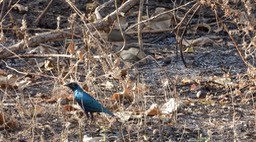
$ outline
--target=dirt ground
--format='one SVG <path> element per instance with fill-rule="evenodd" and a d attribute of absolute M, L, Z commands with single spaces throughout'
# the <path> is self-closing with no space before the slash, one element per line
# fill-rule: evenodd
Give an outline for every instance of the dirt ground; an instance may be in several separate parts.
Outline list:
<path fill-rule="evenodd" d="M 197 33 L 187 31 L 183 37 L 188 40 L 199 39 L 199 44 L 194 44 L 192 48 L 184 45 L 182 49 L 187 68 L 182 60 L 179 44 L 176 39 L 175 32 L 167 32 L 143 33 L 142 38 L 146 57 L 139 61 L 133 62 L 122 61 L 115 68 L 111 68 L 110 64 L 114 66 L 117 56 L 107 59 L 105 54 L 109 54 L 115 52 L 100 47 L 87 49 L 83 61 L 79 62 L 77 58 L 61 57 L 54 56 L 50 57 L 34 57 L 26 58 L 21 56 L 26 54 L 33 55 L 48 53 L 66 55 L 71 39 L 43 43 L 35 47 L 29 47 L 18 53 L 18 57 L 9 57 L 0 61 L 0 79 L 1 83 L 0 90 L 0 141 L 105 141 L 224 141 L 241 141 L 248 142 L 256 140 L 256 108 L 254 55 L 252 50 L 246 59 L 253 67 L 249 67 L 245 64 L 230 37 L 225 30 L 214 32 L 219 29 L 218 24 L 211 24 L 211 31 L 204 26 L 197 29 Z M 7 41 L 2 42 L 0 48 L 8 47 L 17 43 L 24 39 L 24 33 L 18 29 L 22 24 L 22 18 L 26 19 L 28 36 L 57 29 L 57 17 L 60 17 L 60 29 L 68 27 L 69 16 L 75 11 L 64 0 L 54 0 L 52 5 L 38 23 L 34 23 L 47 4 L 48 0 L 39 0 L 29 1 L 21 0 L 17 2 L 24 7 L 28 7 L 28 11 L 23 11 L 18 8 L 12 9 L 4 18 L 2 29 Z M 70 80 L 78 80 L 82 87 L 120 118 L 112 118 L 103 113 L 95 114 L 95 119 L 91 121 L 87 119 L 83 112 L 72 99 L 72 91 L 62 85 Z M 194 16 L 190 24 L 195 25 L 199 23 L 211 23 L 216 20 L 214 13 L 206 6 L 202 6 Z M 149 1 L 149 14 L 154 13 L 154 9 L 159 6 L 173 6 L 172 2 L 161 0 L 156 1 Z M 93 12 L 88 9 L 87 3 L 92 3 L 92 1 L 75 0 L 74 3 L 81 12 L 88 14 Z M 173 98 L 177 108 L 168 113 L 162 113 L 161 106 Z M 243 55 L 247 52 L 243 48 L 242 34 L 237 33 L 234 37 L 237 44 Z M 89 41 L 83 37 L 73 39 L 76 43 L 76 49 L 85 49 L 84 40 Z M 237 25 L 231 22 L 233 17 L 225 19 L 230 31 L 237 30 Z M 175 1 L 180 5 L 189 1 Z M 12 86 L 11 79 L 15 79 L 16 84 Z M 127 73 L 120 76 L 120 71 Z M 109 44 L 101 43 L 107 48 Z M 149 108 L 155 104 L 154 110 Z M 17 1 L 11 1 L 12 5 Z M 218 10 L 218 14 L 224 14 Z M 4 0 L 8 6 L 8 1 Z M 236 8 L 240 8 L 238 3 Z M 131 15 L 131 20 L 135 20 Z M 192 29 L 189 24 L 188 29 Z"/>

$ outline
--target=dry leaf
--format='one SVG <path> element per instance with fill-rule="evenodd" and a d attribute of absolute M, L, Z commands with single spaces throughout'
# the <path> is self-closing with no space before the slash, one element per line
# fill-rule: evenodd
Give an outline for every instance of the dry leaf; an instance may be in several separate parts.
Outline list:
<path fill-rule="evenodd" d="M 17 89 L 22 89 L 29 85 L 31 82 L 31 77 L 25 76 L 27 77 L 18 77 L 15 75 L 10 74 L 8 75 L 4 74 L 4 71 L 1 75 L 0 73 L 0 87 L 15 87 L 16 89 L 19 88 Z"/>
<path fill-rule="evenodd" d="M 117 68 L 112 69 L 110 73 L 111 74 L 111 78 L 112 76 L 115 80 L 116 79 L 120 80 L 125 78 L 127 74 L 127 70 L 126 69 L 122 69 L 122 71 L 119 67 L 115 67 Z"/>
<path fill-rule="evenodd" d="M 209 24 L 204 23 L 200 23 L 196 25 L 193 29 L 195 31 L 200 30 L 207 31 L 209 33 L 211 30 L 211 28 Z"/>
<path fill-rule="evenodd" d="M 119 17 L 119 20 L 121 28 L 123 29 L 127 28 L 128 24 L 126 17 Z M 114 26 L 114 29 L 118 29 L 119 30 L 120 29 L 118 21 L 116 20 L 114 24 L 115 28 Z"/>
<path fill-rule="evenodd" d="M 193 47 L 189 47 L 183 52 L 188 53 L 194 53 L 194 48 Z"/>
<path fill-rule="evenodd" d="M 202 46 L 206 44 L 214 43 L 215 42 L 211 39 L 207 37 L 200 37 L 200 38 L 188 40 L 184 39 L 182 40 L 182 44 L 186 46 L 186 47 L 197 46 Z"/>
<path fill-rule="evenodd" d="M 2 113 L 0 113 L 0 125 L 1 125 L 5 122 L 4 118 L 4 114 Z"/>
<path fill-rule="evenodd" d="M 193 83 L 190 87 L 190 89 L 191 91 L 196 90 L 198 89 L 197 85 Z"/>
<path fill-rule="evenodd" d="M 150 22 L 147 26 L 148 29 L 156 30 L 160 30 L 167 29 L 171 26 L 171 24 L 175 22 L 174 15 L 171 13 L 168 13 L 164 14 L 160 16 L 157 17 L 151 21 Z M 157 15 L 161 13 L 166 11 L 166 9 L 161 7 L 157 7 L 159 8 L 156 8 L 155 12 L 152 16 L 152 17 Z"/>
<path fill-rule="evenodd" d="M 89 137 L 86 135 L 84 135 L 83 138 L 83 140 L 81 141 L 86 142 L 102 142 L 107 141 L 105 137 Z"/>
<path fill-rule="evenodd" d="M 17 87 L 16 84 L 17 79 L 18 81 L 18 77 L 14 75 L 10 74 L 9 75 L 5 76 L 7 75 L 0 75 L 0 87 L 3 87 L 1 88 L 10 86 L 13 87 Z"/>
<path fill-rule="evenodd" d="M 28 7 L 26 6 L 24 6 L 20 4 L 17 3 L 13 5 L 14 10 L 15 9 L 19 9 L 17 10 L 22 13 L 27 12 L 28 12 Z"/>
<path fill-rule="evenodd" d="M 123 44 L 124 39 L 120 31 L 121 30 L 116 29 L 112 29 L 108 34 L 106 38 L 108 41 L 115 42 L 113 43 L 119 47 L 122 47 L 124 43 Z M 103 37 L 106 37 L 104 36 L 106 35 L 102 34 Z"/>
<path fill-rule="evenodd" d="M 50 48 L 50 46 L 46 46 L 40 45 L 41 46 L 37 46 L 37 47 L 33 49 L 28 51 L 29 54 L 58 54 L 58 51 L 54 49 Z"/>
<path fill-rule="evenodd" d="M 231 82 L 231 79 L 226 77 L 222 77 L 220 78 L 215 78 L 213 81 L 224 86 L 228 85 L 232 85 L 235 83 Z"/>
<path fill-rule="evenodd" d="M 74 41 L 72 41 L 68 44 L 70 45 L 68 46 L 67 50 L 69 54 L 74 55 L 75 53 L 75 47 L 76 45 Z"/>
<path fill-rule="evenodd" d="M 80 110 L 80 108 L 76 105 L 71 105 L 67 104 L 69 105 L 64 105 L 63 108 L 64 111 L 69 111 L 67 112 L 72 111 Z"/>
<path fill-rule="evenodd" d="M 127 69 L 122 69 L 120 73 L 121 78 L 126 78 L 127 73 Z"/>
<path fill-rule="evenodd" d="M 34 107 L 33 107 L 28 110 L 27 115 L 31 117 L 35 116 L 40 117 L 45 113 L 45 108 L 42 106 L 38 106 L 38 105 Z"/>
<path fill-rule="evenodd" d="M 44 101 L 50 103 L 54 103 L 60 101 L 60 100 L 63 101 L 69 102 L 73 100 L 73 92 L 67 87 L 61 87 L 54 89 L 52 93 L 51 98 L 47 98 L 42 101 Z"/>
<path fill-rule="evenodd" d="M 162 105 L 160 109 L 161 113 L 165 114 L 169 114 L 177 110 L 177 108 L 179 105 L 175 99 L 174 98 L 170 98 L 172 99 L 169 99 L 169 101 Z"/>
<path fill-rule="evenodd" d="M 150 107 L 145 113 L 147 116 L 153 116 L 161 114 L 160 113 L 160 111 L 157 104 L 152 104 Z"/>
<path fill-rule="evenodd" d="M 79 61 L 83 61 L 84 54 L 82 50 L 78 50 L 77 53 L 76 51 L 77 57 L 79 57 Z"/>
<path fill-rule="evenodd" d="M 1 32 L 0 32 L 0 43 L 5 43 L 6 42 L 6 37 L 3 31 L 1 30 Z M 1 28 L 2 29 L 2 28 Z M 1 50 L 0 51 L 1 51 Z"/>
<path fill-rule="evenodd" d="M 0 76 L 6 76 L 7 74 L 4 70 L 0 69 Z"/>
<path fill-rule="evenodd" d="M 196 95 L 197 98 L 201 99 L 205 99 L 207 95 L 207 92 L 203 90 L 199 90 Z"/>
<path fill-rule="evenodd" d="M 134 112 L 125 111 L 121 111 L 123 112 L 118 112 L 114 114 L 119 118 L 121 118 L 119 119 L 123 122 L 128 121 L 131 117 L 133 113 Z"/>
<path fill-rule="evenodd" d="M 142 83 L 138 83 L 134 85 L 132 89 L 135 93 L 139 93 L 148 91 L 150 89 L 145 85 L 147 84 Z"/>
<path fill-rule="evenodd" d="M 15 83 L 19 90 L 23 89 L 28 86 L 32 83 L 32 79 L 30 75 L 30 78 L 28 75 L 27 77 L 23 77 L 18 79 L 16 82 L 17 83 Z"/>
<path fill-rule="evenodd" d="M 126 94 L 122 92 L 118 93 L 114 93 L 111 98 L 113 100 L 121 102 L 129 102 L 129 103 L 133 101 L 133 96 L 132 96 L 128 94 Z"/>
<path fill-rule="evenodd" d="M 123 50 L 120 54 L 121 58 L 125 61 L 134 62 L 135 60 L 135 62 L 140 60 L 146 57 L 145 53 L 143 52 L 145 51 L 140 51 L 140 49 L 135 47 L 132 47 L 127 50 Z"/>
<path fill-rule="evenodd" d="M 182 79 L 181 82 L 182 85 L 186 85 L 191 83 L 192 81 L 189 79 Z"/>
<path fill-rule="evenodd" d="M 18 126 L 19 128 L 18 121 L 17 119 L 12 119 L 5 124 L 5 129 L 17 130 Z"/>
<path fill-rule="evenodd" d="M 111 82 L 107 81 L 106 82 L 101 84 L 101 87 L 103 87 L 109 90 L 111 90 L 114 86 Z"/>
<path fill-rule="evenodd" d="M 87 93 L 89 90 L 89 88 L 87 84 L 83 84 L 82 86 L 83 90 L 85 90 Z"/>
<path fill-rule="evenodd" d="M 216 33 L 218 33 L 222 31 L 223 29 L 223 24 L 220 24 L 220 26 L 217 26 L 219 27 L 215 30 L 213 31 Z"/>
<path fill-rule="evenodd" d="M 212 105 L 216 103 L 215 101 L 211 100 L 207 101 L 209 100 L 201 100 L 200 103 L 204 105 Z"/>
<path fill-rule="evenodd" d="M 53 69 L 54 65 L 53 60 L 51 58 L 47 59 L 44 63 L 44 66 L 47 71 L 49 71 Z"/>
<path fill-rule="evenodd" d="M 85 8 L 87 12 L 91 12 L 95 10 L 95 8 L 99 6 L 99 3 L 95 1 L 91 2 L 86 2 L 85 4 Z"/>
<path fill-rule="evenodd" d="M 8 119 L 9 116 L 5 114 L 1 113 L 0 114 L 0 129 L 16 130 L 17 130 L 18 126 L 19 127 L 18 122 L 19 121 L 13 118 L 10 118 Z"/>

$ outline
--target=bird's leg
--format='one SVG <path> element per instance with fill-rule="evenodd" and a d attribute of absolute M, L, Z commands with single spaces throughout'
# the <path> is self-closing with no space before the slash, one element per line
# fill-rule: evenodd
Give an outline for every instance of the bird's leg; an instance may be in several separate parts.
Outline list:
<path fill-rule="evenodd" d="M 93 121 L 93 115 L 91 111 L 90 113 L 89 111 L 88 115 L 89 125 L 91 125 Z M 89 116 L 89 112 L 90 114 L 90 118 Z"/>
<path fill-rule="evenodd" d="M 91 118 L 92 121 L 94 118 L 93 116 L 93 112 L 90 112 Z"/>
<path fill-rule="evenodd" d="M 88 121 L 88 125 L 90 125 L 92 121 L 92 112 L 90 112 L 85 111 L 86 116 L 88 120 L 86 121 Z M 90 115 L 88 114 L 90 113 Z M 91 117 L 89 116 L 91 115 Z"/>
<path fill-rule="evenodd" d="M 85 111 L 86 117 L 88 118 L 86 120 L 87 125 L 85 125 L 85 129 L 87 129 L 88 131 L 92 135 L 93 134 L 93 131 L 91 130 L 91 122 L 93 121 L 90 118 L 89 112 Z M 91 111 L 90 114 L 91 114 Z M 87 127 L 87 128 L 86 128 Z"/>
<path fill-rule="evenodd" d="M 90 119 L 89 114 L 86 110 L 85 112 L 86 116 L 89 120 Z"/>

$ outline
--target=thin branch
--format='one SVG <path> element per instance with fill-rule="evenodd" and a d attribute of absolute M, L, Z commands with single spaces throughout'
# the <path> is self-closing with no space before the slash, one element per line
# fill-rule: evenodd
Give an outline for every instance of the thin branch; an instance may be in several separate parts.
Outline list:
<path fill-rule="evenodd" d="M 49 9 L 53 1 L 54 0 L 50 0 L 50 1 L 44 10 L 37 18 L 34 22 L 34 24 L 36 24 L 37 25 L 40 21 L 42 18 L 46 13 Z"/>
<path fill-rule="evenodd" d="M 29 47 L 37 46 L 38 45 L 43 42 L 56 41 L 63 40 L 66 38 L 70 38 L 72 35 L 72 30 L 70 29 L 61 29 L 63 30 L 58 30 L 51 32 L 42 33 L 35 36 L 33 36 L 28 39 L 28 43 Z M 103 19 L 95 22 L 86 24 L 87 29 L 88 31 L 103 30 L 104 28 L 105 27 L 111 25 L 111 24 L 116 18 L 117 11 L 115 11 L 111 13 Z M 22 41 L 7 48 L 9 49 L 8 51 L 6 48 L 2 49 L 0 49 L 0 59 L 3 59 L 11 56 L 14 55 L 14 54 L 9 51 L 11 51 L 17 54 L 18 53 L 24 49 L 25 42 L 22 39 Z M 118 10 L 120 13 L 124 13 L 128 12 L 131 8 L 139 2 L 139 0 L 128 0 L 118 8 Z M 83 28 L 81 27 L 75 27 L 75 34 L 82 35 Z"/>

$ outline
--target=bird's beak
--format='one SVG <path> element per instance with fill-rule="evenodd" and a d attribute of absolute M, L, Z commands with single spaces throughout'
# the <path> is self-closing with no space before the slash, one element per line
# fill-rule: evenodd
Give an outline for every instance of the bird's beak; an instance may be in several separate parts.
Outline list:
<path fill-rule="evenodd" d="M 69 83 L 65 83 L 62 85 L 67 86 L 69 85 Z"/>

